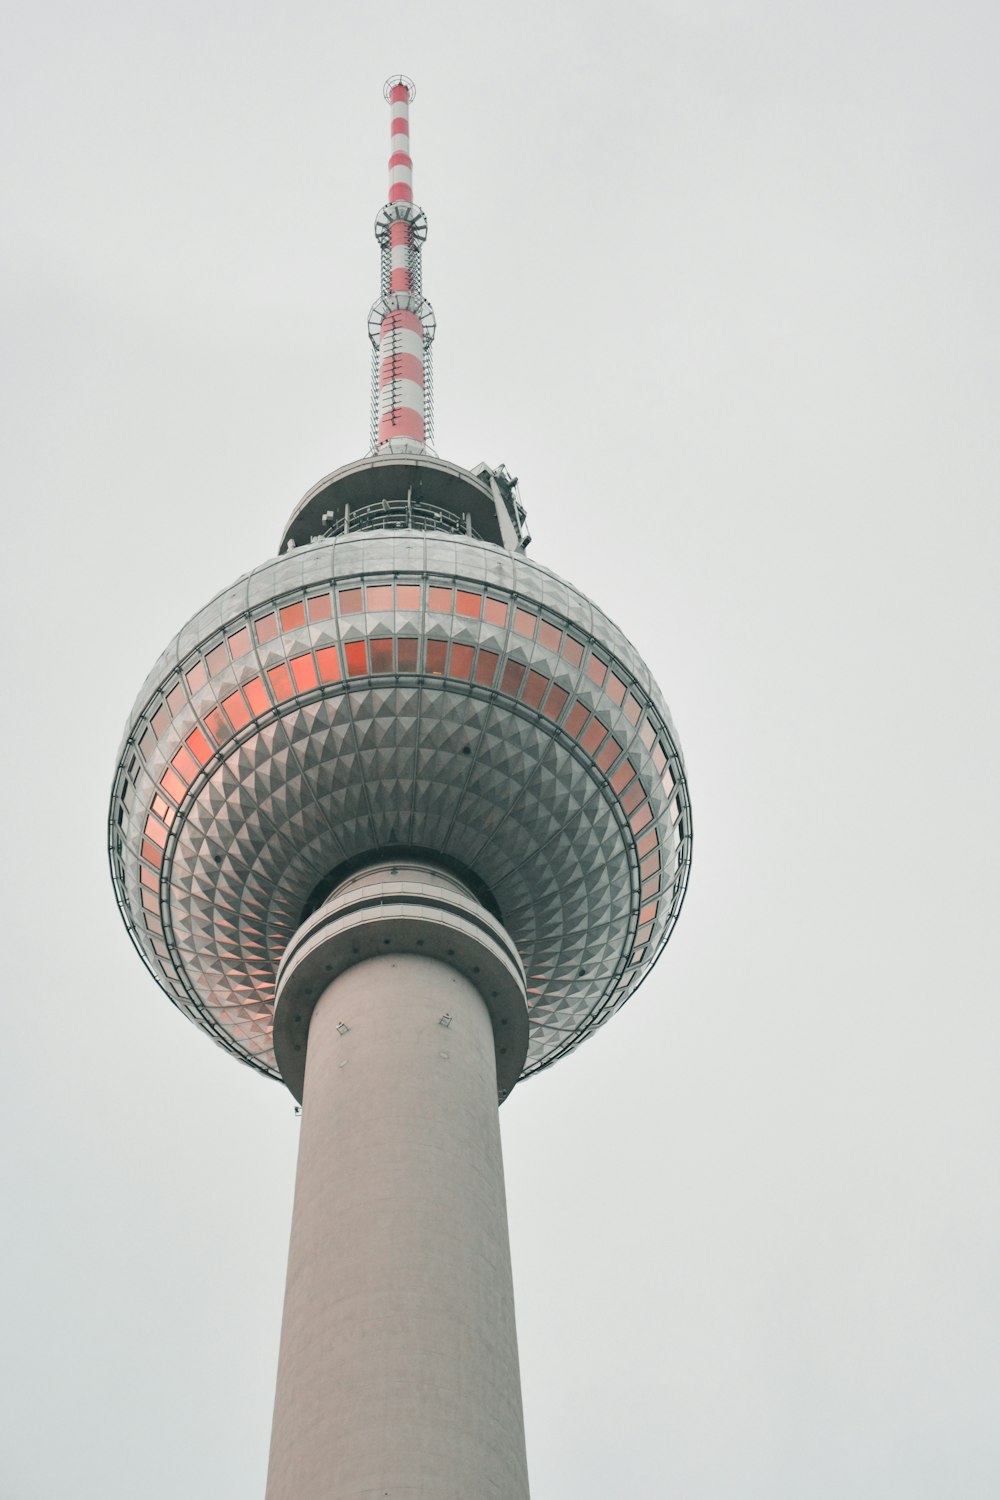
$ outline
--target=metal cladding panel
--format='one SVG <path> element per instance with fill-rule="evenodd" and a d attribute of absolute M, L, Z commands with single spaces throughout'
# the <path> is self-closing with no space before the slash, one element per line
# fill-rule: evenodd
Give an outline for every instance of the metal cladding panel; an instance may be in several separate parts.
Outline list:
<path fill-rule="evenodd" d="M 399 845 L 435 850 L 474 872 L 493 893 L 527 973 L 532 1034 L 524 1073 L 533 1073 L 573 1047 L 619 1007 L 645 976 L 669 936 L 686 888 L 690 851 L 690 811 L 679 746 L 662 696 L 632 645 L 590 601 L 538 564 L 485 543 L 424 533 L 366 533 L 302 548 L 263 565 L 220 594 L 181 631 L 149 676 L 127 727 L 111 802 L 110 853 L 118 900 L 134 941 L 160 984 L 189 1016 L 248 1064 L 276 1076 L 270 1030 L 275 972 L 314 887 L 345 861 Z"/>

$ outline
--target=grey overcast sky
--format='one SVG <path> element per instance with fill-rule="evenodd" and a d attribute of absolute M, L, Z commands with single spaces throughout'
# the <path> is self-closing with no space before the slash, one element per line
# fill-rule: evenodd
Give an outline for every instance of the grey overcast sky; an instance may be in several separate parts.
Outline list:
<path fill-rule="evenodd" d="M 213 1048 L 158 992 L 132 952 L 114 905 L 102 846 L 111 772 L 125 714 L 161 647 L 212 593 L 273 552 L 286 514 L 316 478 L 367 447 L 367 309 L 378 288 L 372 220 L 385 195 L 386 74 L 412 74 L 416 195 L 430 219 L 424 284 L 436 307 L 438 449 L 456 462 L 505 461 L 520 475 L 537 557 L 593 595 L 646 655 L 676 715 L 694 795 L 695 862 L 687 907 L 660 966 L 618 1019 L 571 1058 L 517 1091 L 502 1111 L 531 1477 L 534 1500 L 944 1500 L 994 1500 L 1000 1494 L 996 702 L 992 650 L 997 569 L 998 245 L 998 39 L 996 0 L 757 0 L 475 5 L 240 0 L 40 0 L 8 8 L 2 74 L 6 682 L 4 889 L 8 955 L 3 1056 L 2 1500 L 246 1500 L 263 1492 L 297 1133 L 290 1097 Z"/>

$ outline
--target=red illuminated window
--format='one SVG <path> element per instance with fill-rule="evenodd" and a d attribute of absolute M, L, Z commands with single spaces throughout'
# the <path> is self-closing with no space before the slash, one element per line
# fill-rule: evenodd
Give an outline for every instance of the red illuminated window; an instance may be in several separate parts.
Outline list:
<path fill-rule="evenodd" d="M 538 638 L 540 644 L 553 652 L 558 652 L 562 638 L 562 631 L 554 625 L 543 619 L 539 627 Z"/>
<path fill-rule="evenodd" d="M 181 746 L 172 759 L 172 765 L 179 776 L 187 783 L 193 780 L 197 773 L 198 768 L 197 763 L 185 747 Z"/>
<path fill-rule="evenodd" d="M 151 871 L 141 866 L 140 869 L 140 880 L 144 886 L 155 891 L 158 890 L 159 884 L 158 877 Z"/>
<path fill-rule="evenodd" d="M 516 696 L 525 673 L 525 666 L 515 661 L 511 660 L 506 663 L 501 681 L 501 691 L 512 696 Z"/>
<path fill-rule="evenodd" d="M 499 660 L 499 654 L 480 648 L 475 671 L 475 681 L 482 686 L 491 687 L 494 682 Z"/>
<path fill-rule="evenodd" d="M 345 656 L 348 676 L 353 677 L 367 674 L 368 668 L 366 642 L 362 640 L 345 643 Z"/>
<path fill-rule="evenodd" d="M 319 595 L 309 597 L 307 603 L 308 617 L 310 621 L 315 622 L 330 619 L 332 615 L 332 606 L 330 596 L 327 592 Z"/>
<path fill-rule="evenodd" d="M 339 659 L 336 647 L 331 646 L 318 649 L 316 654 L 321 680 L 325 682 L 334 682 L 339 681 L 341 676 Z"/>
<path fill-rule="evenodd" d="M 454 643 L 451 650 L 450 675 L 454 678 L 468 681 L 471 676 L 474 652 L 471 646 L 459 643 Z"/>
<path fill-rule="evenodd" d="M 600 720 L 594 717 L 588 725 L 582 736 L 580 741 L 584 749 L 593 754 L 607 733 L 607 729 Z"/>
<path fill-rule="evenodd" d="M 372 671 L 376 673 L 393 672 L 393 642 L 391 637 L 379 637 L 371 640 L 370 645 Z"/>
<path fill-rule="evenodd" d="M 652 813 L 648 803 L 643 804 L 629 820 L 633 833 L 638 834 L 652 820 Z"/>
<path fill-rule="evenodd" d="M 604 682 L 607 671 L 607 664 L 598 657 L 592 654 L 588 662 L 587 669 L 587 673 L 590 678 L 596 685 L 601 686 Z"/>
<path fill-rule="evenodd" d="M 247 701 L 254 715 L 263 714 L 270 706 L 270 701 L 261 678 L 255 677 L 243 685 L 243 691 Z"/>
<path fill-rule="evenodd" d="M 635 770 L 630 760 L 626 759 L 614 774 L 611 779 L 612 788 L 619 794 L 635 775 Z"/>
<path fill-rule="evenodd" d="M 579 666 L 583 658 L 584 644 L 567 633 L 563 643 L 562 654 L 572 665 Z"/>
<path fill-rule="evenodd" d="M 545 701 L 543 711 L 546 716 L 554 722 L 558 720 L 568 699 L 569 695 L 565 690 L 556 684 L 553 684 Z"/>
<path fill-rule="evenodd" d="M 415 584 L 398 584 L 396 594 L 397 608 L 408 610 L 418 610 L 420 606 L 420 586 Z"/>
<path fill-rule="evenodd" d="M 272 613 L 255 620 L 255 630 L 258 643 L 265 643 L 276 637 L 278 630 L 276 617 Z"/>
<path fill-rule="evenodd" d="M 305 625 L 305 604 L 300 601 L 280 608 L 280 625 L 282 632 L 299 628 Z"/>
<path fill-rule="evenodd" d="M 633 726 L 637 724 L 641 711 L 641 707 L 638 701 L 630 694 L 625 701 L 624 710 L 626 717 Z"/>
<path fill-rule="evenodd" d="M 537 621 L 537 616 L 521 607 L 515 608 L 514 627 L 515 632 L 525 637 L 533 638 Z"/>
<path fill-rule="evenodd" d="M 294 691 L 287 666 L 282 663 L 268 670 L 267 675 L 273 693 L 277 701 L 283 701 L 293 696 Z"/>
<path fill-rule="evenodd" d="M 551 679 L 536 671 L 532 670 L 528 674 L 528 678 L 523 693 L 523 701 L 529 706 L 535 708 L 539 706 Z"/>
<path fill-rule="evenodd" d="M 241 694 L 237 691 L 223 700 L 223 707 L 230 721 L 237 731 L 248 723 L 250 718 L 249 712 Z"/>
<path fill-rule="evenodd" d="M 162 868 L 162 852 L 155 845 L 144 839 L 141 845 L 141 857 L 146 860 L 157 869 Z"/>
<path fill-rule="evenodd" d="M 606 772 L 617 759 L 623 748 L 613 737 L 609 736 L 608 740 L 603 746 L 597 758 L 597 763 L 600 769 Z"/>
<path fill-rule="evenodd" d="M 248 653 L 250 649 L 250 641 L 248 629 L 244 627 L 228 637 L 228 644 L 232 658 L 237 659 Z"/>
<path fill-rule="evenodd" d="M 624 812 L 629 815 L 645 798 L 645 792 L 641 782 L 637 778 L 622 797 L 621 801 Z"/>
<path fill-rule="evenodd" d="M 608 678 L 605 690 L 614 703 L 619 706 L 622 702 L 626 691 L 625 685 L 614 672 L 611 672 Z"/>
<path fill-rule="evenodd" d="M 417 668 L 418 640 L 414 637 L 408 637 L 400 636 L 397 641 L 397 653 L 398 671 L 403 672 L 415 672 Z"/>
<path fill-rule="evenodd" d="M 657 908 L 657 903 L 655 900 L 648 903 L 640 912 L 638 920 L 640 927 L 654 920 Z"/>
<path fill-rule="evenodd" d="M 658 842 L 656 829 L 652 828 L 639 839 L 636 847 L 638 857 L 641 859 L 653 849 L 655 848 Z"/>
<path fill-rule="evenodd" d="M 165 845 L 167 837 L 167 829 L 151 814 L 147 816 L 144 832 L 145 836 L 153 841 L 162 849 Z"/>
<path fill-rule="evenodd" d="M 212 754 L 211 748 L 203 732 L 196 728 L 186 739 L 185 743 L 199 764 L 204 765 Z"/>
<path fill-rule="evenodd" d="M 566 732 L 573 738 L 577 738 L 589 714 L 587 707 L 580 702 L 576 702 L 571 709 L 563 726 Z"/>
<path fill-rule="evenodd" d="M 206 683 L 207 676 L 203 662 L 199 662 L 186 673 L 186 678 L 189 690 L 193 695 Z"/>
<path fill-rule="evenodd" d="M 429 597 L 429 609 L 433 612 L 439 612 L 452 613 L 452 589 L 436 586 L 431 586 L 428 591 Z"/>
<path fill-rule="evenodd" d="M 228 664 L 229 657 L 225 645 L 220 643 L 207 654 L 206 663 L 209 675 L 214 676 Z"/>
<path fill-rule="evenodd" d="M 338 607 L 341 614 L 359 613 L 362 609 L 362 592 L 360 587 L 338 591 Z"/>
<path fill-rule="evenodd" d="M 478 619 L 481 615 L 482 607 L 482 596 L 477 592 L 472 592 L 459 588 L 456 592 L 456 613 L 461 616 Z"/>
<path fill-rule="evenodd" d="M 180 802 L 186 789 L 186 784 L 174 770 L 168 768 L 161 779 L 161 784 L 165 792 L 176 802 Z"/>
<path fill-rule="evenodd" d="M 447 642 L 442 640 L 428 639 L 426 646 L 426 671 L 431 675 L 443 676 L 445 671 L 447 651 Z"/>
<path fill-rule="evenodd" d="M 491 624 L 502 626 L 507 623 L 508 605 L 502 600 L 488 596 L 485 601 L 484 612 L 484 619 Z"/>
<path fill-rule="evenodd" d="M 153 796 L 152 807 L 153 811 L 164 823 L 169 828 L 174 816 L 174 811 L 161 795 L 158 794 Z"/>
<path fill-rule="evenodd" d="M 304 692 L 318 686 L 316 667 L 311 654 L 306 652 L 290 660 L 290 667 L 295 687 L 298 692 Z"/>
<path fill-rule="evenodd" d="M 181 684 L 176 684 L 167 695 L 167 703 L 171 714 L 176 717 L 181 710 L 185 702 L 185 696 Z"/>
<path fill-rule="evenodd" d="M 393 605 L 392 584 L 387 585 L 370 585 L 366 587 L 366 605 L 369 610 L 380 610 L 384 611 L 391 610 Z"/>

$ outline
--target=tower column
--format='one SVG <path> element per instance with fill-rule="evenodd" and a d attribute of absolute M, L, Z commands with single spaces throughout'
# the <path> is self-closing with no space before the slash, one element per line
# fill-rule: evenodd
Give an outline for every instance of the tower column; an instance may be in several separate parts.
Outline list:
<path fill-rule="evenodd" d="M 469 1500 L 469 1496 L 527 1500 L 528 1490 L 498 1110 L 498 1081 L 522 1066 L 518 1009 L 524 1014 L 523 980 L 503 930 L 458 882 L 435 871 L 386 866 L 353 878 L 300 931 L 281 970 L 278 1005 L 279 1061 L 294 1093 L 301 1074 L 302 1122 L 266 1500 L 357 1500 L 360 1496 Z"/>

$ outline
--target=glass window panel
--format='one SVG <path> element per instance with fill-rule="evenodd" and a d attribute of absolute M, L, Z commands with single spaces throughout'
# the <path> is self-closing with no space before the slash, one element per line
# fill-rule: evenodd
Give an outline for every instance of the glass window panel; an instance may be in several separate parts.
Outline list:
<path fill-rule="evenodd" d="M 588 725 L 581 738 L 581 743 L 586 751 L 593 754 L 607 733 L 606 727 L 595 716 Z"/>
<path fill-rule="evenodd" d="M 162 737 L 170 721 L 170 717 L 166 710 L 165 706 L 161 705 L 154 714 L 151 722 L 154 733 L 157 738 Z"/>
<path fill-rule="evenodd" d="M 645 901 L 653 896 L 658 894 L 660 882 L 659 877 L 659 872 L 655 872 L 653 876 L 644 882 L 640 891 L 640 900 Z"/>
<path fill-rule="evenodd" d="M 482 597 L 480 593 L 468 591 L 460 588 L 456 592 L 456 611 L 458 615 L 476 619 L 480 618 L 482 609 Z"/>
<path fill-rule="evenodd" d="M 527 682 L 524 688 L 522 701 L 531 707 L 537 708 L 540 704 L 545 692 L 549 685 L 550 679 L 537 671 L 531 670 L 528 674 Z"/>
<path fill-rule="evenodd" d="M 675 787 L 675 782 L 669 764 L 665 769 L 661 778 L 661 785 L 666 793 L 670 795 L 673 791 Z"/>
<path fill-rule="evenodd" d="M 295 687 L 298 692 L 305 692 L 318 686 L 318 678 L 315 664 L 311 653 L 306 652 L 290 660 L 290 667 Z"/>
<path fill-rule="evenodd" d="M 162 853 L 157 846 L 144 839 L 141 845 L 141 857 L 146 860 L 158 870 L 162 867 Z"/>
<path fill-rule="evenodd" d="M 433 612 L 439 612 L 452 613 L 452 589 L 432 585 L 429 589 L 429 609 Z"/>
<path fill-rule="evenodd" d="M 167 829 L 151 814 L 147 816 L 144 831 L 144 835 L 155 842 L 161 849 L 165 846 L 167 835 Z"/>
<path fill-rule="evenodd" d="M 231 735 L 231 730 L 228 721 L 221 708 L 215 707 L 205 716 L 205 723 L 209 732 L 217 743 L 221 743 Z"/>
<path fill-rule="evenodd" d="M 651 749 L 655 738 L 655 731 L 651 722 L 645 718 L 639 728 L 640 739 L 647 750 Z"/>
<path fill-rule="evenodd" d="M 638 920 L 640 927 L 644 926 L 647 922 L 652 922 L 655 918 L 658 903 L 654 900 L 646 904 L 640 912 Z"/>
<path fill-rule="evenodd" d="M 577 738 L 589 714 L 588 707 L 576 701 L 568 714 L 563 727 L 571 737 Z"/>
<path fill-rule="evenodd" d="M 366 605 L 369 610 L 378 610 L 387 611 L 393 608 L 393 591 L 391 583 L 382 585 L 366 585 Z"/>
<path fill-rule="evenodd" d="M 622 752 L 622 746 L 610 735 L 597 758 L 597 764 L 602 771 L 608 771 Z"/>
<path fill-rule="evenodd" d="M 222 705 L 230 721 L 237 731 L 249 722 L 250 715 L 241 694 L 237 691 L 224 699 Z"/>
<path fill-rule="evenodd" d="M 168 768 L 161 779 L 161 784 L 165 792 L 176 802 L 180 802 L 186 789 L 186 784 L 174 770 Z"/>
<path fill-rule="evenodd" d="M 186 673 L 186 677 L 188 688 L 192 695 L 198 691 L 206 682 L 207 676 L 204 664 L 200 661 Z"/>
<path fill-rule="evenodd" d="M 637 953 L 641 945 L 642 949 L 648 941 L 652 934 L 652 923 L 647 924 L 649 925 L 644 926 L 637 932 L 635 941 Z M 643 955 L 640 951 L 637 955 L 641 958 Z"/>
<path fill-rule="evenodd" d="M 270 701 L 261 678 L 255 677 L 243 685 L 243 692 L 254 715 L 263 714 L 270 706 Z"/>
<path fill-rule="evenodd" d="M 308 597 L 307 604 L 308 617 L 310 621 L 315 622 L 330 619 L 332 615 L 332 608 L 331 599 L 328 593 Z"/>
<path fill-rule="evenodd" d="M 655 827 L 648 830 L 639 840 L 636 846 L 638 857 L 641 859 L 657 846 L 658 840 Z"/>
<path fill-rule="evenodd" d="M 142 889 L 140 894 L 143 906 L 145 910 L 154 914 L 158 912 L 158 898 L 156 894 L 146 889 Z"/>
<path fill-rule="evenodd" d="M 393 672 L 393 641 L 391 637 L 380 637 L 371 640 L 370 645 L 372 672 Z"/>
<path fill-rule="evenodd" d="M 173 816 L 173 811 L 163 797 L 158 794 L 153 796 L 152 807 L 153 812 L 168 826 Z"/>
<path fill-rule="evenodd" d="M 514 629 L 516 633 L 529 638 L 533 638 L 537 621 L 536 615 L 518 606 L 515 610 L 514 623 Z"/>
<path fill-rule="evenodd" d="M 621 803 L 625 813 L 630 814 L 645 798 L 645 792 L 640 780 L 635 779 L 633 783 L 621 797 Z"/>
<path fill-rule="evenodd" d="M 418 640 L 414 637 L 406 637 L 400 636 L 397 641 L 397 658 L 399 671 L 413 672 L 417 671 Z"/>
<path fill-rule="evenodd" d="M 183 689 L 178 682 L 167 695 L 167 701 L 168 707 L 172 716 L 176 717 L 182 709 L 186 701 Z"/>
<path fill-rule="evenodd" d="M 640 703 L 630 694 L 625 701 L 624 711 L 628 720 L 633 726 L 637 724 L 641 711 Z"/>
<path fill-rule="evenodd" d="M 212 748 L 201 729 L 197 728 L 186 738 L 186 745 L 199 764 L 204 765 L 212 755 Z"/>
<path fill-rule="evenodd" d="M 282 632 L 296 629 L 305 625 L 305 604 L 301 601 L 280 607 L 280 627 Z"/>
<path fill-rule="evenodd" d="M 251 647 L 248 629 L 244 627 L 228 637 L 229 650 L 233 658 L 237 659 L 248 653 Z"/>
<path fill-rule="evenodd" d="M 611 778 L 612 788 L 619 794 L 635 775 L 635 770 L 630 760 L 626 759 Z"/>
<path fill-rule="evenodd" d="M 155 891 L 159 889 L 159 879 L 154 873 L 143 866 L 140 866 L 140 879 L 143 885 Z"/>
<path fill-rule="evenodd" d="M 228 665 L 229 657 L 225 644 L 220 643 L 207 654 L 206 663 L 209 675 L 214 676 Z"/>
<path fill-rule="evenodd" d="M 335 682 L 340 680 L 341 674 L 337 647 L 331 646 L 318 649 L 316 654 L 321 680 L 325 682 Z"/>
<path fill-rule="evenodd" d="M 640 878 L 645 879 L 660 869 L 660 854 L 658 849 L 643 861 L 640 867 Z"/>
<path fill-rule="evenodd" d="M 471 646 L 459 643 L 454 643 L 451 650 L 450 667 L 450 675 L 461 680 L 469 680 L 471 676 L 474 652 Z"/>
<path fill-rule="evenodd" d="M 616 705 L 620 705 L 624 699 L 626 688 L 624 683 L 613 671 L 609 675 L 606 686 L 606 691 L 608 695 Z"/>
<path fill-rule="evenodd" d="M 538 638 L 540 644 L 553 652 L 559 652 L 562 636 L 562 630 L 543 619 L 539 627 Z"/>
<path fill-rule="evenodd" d="M 671 804 L 669 809 L 671 822 L 672 824 L 676 825 L 680 814 L 678 804 L 675 799 Z"/>
<path fill-rule="evenodd" d="M 348 677 L 364 675 L 368 672 L 367 643 L 362 640 L 345 643 L 345 655 Z"/>
<path fill-rule="evenodd" d="M 416 584 L 397 584 L 396 589 L 397 608 L 408 610 L 418 610 L 420 606 L 420 586 Z"/>
<path fill-rule="evenodd" d="M 582 642 L 567 634 L 563 643 L 562 652 L 565 659 L 569 661 L 571 665 L 579 666 L 583 659 L 584 647 Z"/>
<path fill-rule="evenodd" d="M 552 684 L 546 699 L 543 710 L 545 716 L 555 722 L 560 716 L 569 697 L 568 692 L 556 684 Z"/>
<path fill-rule="evenodd" d="M 661 773 L 666 765 L 667 761 L 667 754 L 662 745 L 658 742 L 652 752 L 654 765 L 657 773 Z"/>
<path fill-rule="evenodd" d="M 429 674 L 443 676 L 445 671 L 447 652 L 447 642 L 442 640 L 428 639 L 426 646 L 426 670 Z"/>
<path fill-rule="evenodd" d="M 633 833 L 638 834 L 652 820 L 652 813 L 648 803 L 643 804 L 629 820 Z"/>
<path fill-rule="evenodd" d="M 491 624 L 502 626 L 507 623 L 508 607 L 505 601 L 488 596 L 485 601 L 484 612 L 484 619 Z"/>
<path fill-rule="evenodd" d="M 265 643 L 275 638 L 278 632 L 277 622 L 274 614 L 272 613 L 255 620 L 255 626 L 256 638 L 259 643 Z"/>
<path fill-rule="evenodd" d="M 338 591 L 338 608 L 341 614 L 359 613 L 362 609 L 362 594 L 361 587 L 346 589 Z"/>
<path fill-rule="evenodd" d="M 516 697 L 525 673 L 525 666 L 518 662 L 509 659 L 505 665 L 501 682 L 501 691 L 512 696 Z"/>
<path fill-rule="evenodd" d="M 594 654 L 592 654 L 587 665 L 587 673 L 590 678 L 596 685 L 601 686 L 604 682 L 607 671 L 607 664 Z"/>
<path fill-rule="evenodd" d="M 475 672 L 475 681 L 482 686 L 492 687 L 495 679 L 499 660 L 498 654 L 484 649 L 480 649 L 477 660 Z"/>

